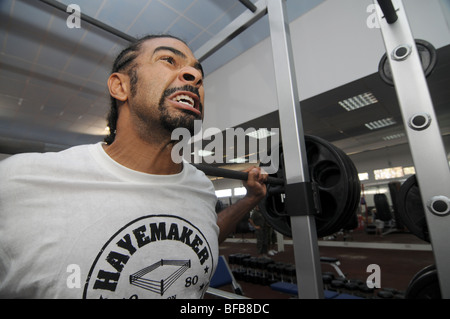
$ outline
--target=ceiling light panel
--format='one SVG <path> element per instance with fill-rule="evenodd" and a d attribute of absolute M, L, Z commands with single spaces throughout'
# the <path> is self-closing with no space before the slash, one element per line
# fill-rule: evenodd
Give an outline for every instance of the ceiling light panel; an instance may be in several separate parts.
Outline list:
<path fill-rule="evenodd" d="M 375 130 L 383 128 L 397 124 L 397 122 L 392 118 L 386 118 L 388 119 L 384 119 L 372 122 L 365 124 L 366 127 L 371 130 Z"/>
<path fill-rule="evenodd" d="M 354 110 L 362 108 L 366 106 L 374 104 L 378 102 L 377 98 L 370 92 L 366 92 L 366 93 L 361 94 L 345 100 L 338 102 L 339 105 L 343 107 L 346 111 L 354 111 Z"/>
<path fill-rule="evenodd" d="M 389 141 L 402 138 L 406 136 L 405 135 L 404 133 L 399 133 L 401 134 L 396 134 L 384 137 L 383 140 L 385 141 Z"/>

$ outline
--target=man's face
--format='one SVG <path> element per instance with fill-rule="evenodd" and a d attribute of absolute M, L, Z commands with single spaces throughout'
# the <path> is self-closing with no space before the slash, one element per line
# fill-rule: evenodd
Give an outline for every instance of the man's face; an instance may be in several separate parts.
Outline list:
<path fill-rule="evenodd" d="M 194 121 L 203 119 L 204 90 L 203 83 L 203 76 L 201 66 L 189 48 L 181 41 L 170 38 L 154 38 L 143 43 L 140 53 L 136 59 L 136 66 L 130 74 L 131 92 L 128 101 L 132 113 L 137 121 L 136 125 L 145 134 L 151 134 L 153 130 L 162 128 L 170 132 L 179 127 L 184 127 L 190 130 L 191 134 L 194 134 Z"/>

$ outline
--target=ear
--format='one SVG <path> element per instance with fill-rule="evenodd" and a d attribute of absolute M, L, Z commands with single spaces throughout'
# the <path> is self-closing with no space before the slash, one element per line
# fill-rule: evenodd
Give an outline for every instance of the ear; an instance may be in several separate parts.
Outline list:
<path fill-rule="evenodd" d="M 109 82 L 107 82 L 110 94 L 112 97 L 120 101 L 125 102 L 128 98 L 129 91 L 128 78 L 126 75 L 119 73 L 114 73 L 109 76 L 108 81 Z"/>

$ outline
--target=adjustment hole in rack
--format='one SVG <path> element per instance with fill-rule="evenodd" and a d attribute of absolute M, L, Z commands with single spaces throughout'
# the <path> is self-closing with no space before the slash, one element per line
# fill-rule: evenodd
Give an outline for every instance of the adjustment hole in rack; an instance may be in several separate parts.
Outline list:
<path fill-rule="evenodd" d="M 431 123 L 431 119 L 429 115 L 425 113 L 419 113 L 421 114 L 416 114 L 411 117 L 410 122 L 409 124 L 412 129 L 417 130 L 424 130 L 429 127 Z"/>
<path fill-rule="evenodd" d="M 449 208 L 446 202 L 445 202 L 441 200 L 437 200 L 439 201 L 435 201 L 432 205 L 433 209 L 437 212 L 441 213 L 445 213 L 448 209 Z"/>
<path fill-rule="evenodd" d="M 446 216 L 450 214 L 450 201 L 447 197 L 443 196 L 436 196 L 431 199 L 428 205 L 428 207 L 431 211 L 434 214 L 440 216 Z"/>
<path fill-rule="evenodd" d="M 397 61 L 402 61 L 406 59 L 410 54 L 411 52 L 411 47 L 407 45 L 401 45 L 394 49 L 392 53 L 392 58 Z"/>
<path fill-rule="evenodd" d="M 413 118 L 413 124 L 418 127 L 421 127 L 426 124 L 427 120 L 424 116 L 415 116 L 417 117 Z"/>
<path fill-rule="evenodd" d="M 405 47 L 401 47 L 396 50 L 395 54 L 398 58 L 402 58 L 406 56 L 408 52 L 407 48 Z"/>

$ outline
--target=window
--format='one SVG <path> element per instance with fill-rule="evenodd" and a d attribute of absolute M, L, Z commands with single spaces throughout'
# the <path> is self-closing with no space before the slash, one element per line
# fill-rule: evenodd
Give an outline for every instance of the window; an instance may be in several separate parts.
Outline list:
<path fill-rule="evenodd" d="M 367 173 L 360 173 L 359 175 L 358 173 L 359 180 L 362 181 L 369 180 L 369 174 Z"/>
<path fill-rule="evenodd" d="M 226 197 L 230 197 L 232 196 L 232 192 L 231 189 L 226 189 L 222 190 L 219 190 L 215 191 L 217 197 L 220 198 Z"/>
<path fill-rule="evenodd" d="M 404 175 L 414 175 L 415 173 L 415 167 L 406 167 L 402 170 L 404 171 Z"/>
<path fill-rule="evenodd" d="M 375 180 L 384 180 L 389 179 L 400 178 L 404 176 L 403 168 L 401 167 L 396 167 L 394 168 L 385 168 L 387 169 L 374 170 Z"/>
<path fill-rule="evenodd" d="M 234 194 L 235 196 L 239 196 L 246 195 L 247 191 L 245 187 L 241 187 L 237 188 L 234 188 Z"/>

